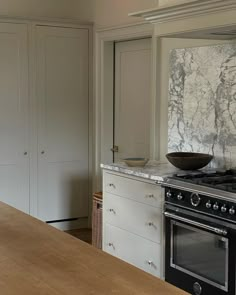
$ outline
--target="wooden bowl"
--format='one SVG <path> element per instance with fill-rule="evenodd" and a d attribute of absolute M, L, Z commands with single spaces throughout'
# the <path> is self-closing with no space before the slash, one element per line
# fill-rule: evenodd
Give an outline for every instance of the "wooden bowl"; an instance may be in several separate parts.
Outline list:
<path fill-rule="evenodd" d="M 191 170 L 200 169 L 204 167 L 212 160 L 213 156 L 208 154 L 201 153 L 185 152 L 171 152 L 173 153 L 168 153 L 166 156 L 169 162 L 174 166 L 180 169 L 185 170 Z"/>
<path fill-rule="evenodd" d="M 129 166 L 132 167 L 141 167 L 145 166 L 149 159 L 143 158 L 126 158 L 122 160 Z"/>

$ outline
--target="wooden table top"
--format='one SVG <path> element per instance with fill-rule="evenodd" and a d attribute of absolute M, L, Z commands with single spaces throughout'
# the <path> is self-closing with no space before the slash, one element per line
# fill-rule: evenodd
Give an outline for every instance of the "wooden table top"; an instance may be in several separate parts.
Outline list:
<path fill-rule="evenodd" d="M 11 207 L 0 202 L 0 294 L 5 295 L 90 295 L 94 294 L 99 295 L 113 294 L 116 295 L 152 295 L 156 294 L 161 295 L 186 295 L 186 293 L 165 282 L 158 279 L 77 239 L 46 224 Z"/>

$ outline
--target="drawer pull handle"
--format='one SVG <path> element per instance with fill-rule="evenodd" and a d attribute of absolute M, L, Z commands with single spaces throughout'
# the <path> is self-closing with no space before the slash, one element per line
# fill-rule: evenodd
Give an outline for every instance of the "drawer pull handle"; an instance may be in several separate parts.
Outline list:
<path fill-rule="evenodd" d="M 151 198 L 149 199 L 154 198 L 154 195 L 152 194 L 148 194 L 144 196 L 147 198 Z"/>
<path fill-rule="evenodd" d="M 157 268 L 153 261 L 149 260 L 145 261 L 147 262 L 147 264 L 155 269 L 157 269 Z"/>
<path fill-rule="evenodd" d="M 146 262 L 151 266 L 153 263 L 150 259 L 149 261 Z"/>
<path fill-rule="evenodd" d="M 109 183 L 108 185 L 109 187 L 113 187 L 115 190 L 115 185 L 113 183 Z"/>
<path fill-rule="evenodd" d="M 152 222 L 147 222 L 146 225 L 150 227 L 155 227 L 153 228 L 157 229 L 156 225 Z"/>
<path fill-rule="evenodd" d="M 116 214 L 115 210 L 113 209 L 108 209 L 109 212 Z"/>
<path fill-rule="evenodd" d="M 115 247 L 113 243 L 108 243 L 108 246 L 111 247 L 115 250 Z"/>

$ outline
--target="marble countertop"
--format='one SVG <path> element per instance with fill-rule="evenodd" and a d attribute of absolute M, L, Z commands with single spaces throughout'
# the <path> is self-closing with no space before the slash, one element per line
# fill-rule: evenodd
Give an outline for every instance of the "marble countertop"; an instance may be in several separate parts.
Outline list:
<path fill-rule="evenodd" d="M 172 165 L 170 163 L 154 161 L 150 161 L 143 167 L 131 167 L 127 166 L 124 162 L 121 162 L 109 164 L 101 164 L 101 168 L 108 170 L 125 174 L 146 179 L 153 180 L 159 182 L 163 182 L 165 178 L 174 174 L 180 170 L 176 168 Z"/>

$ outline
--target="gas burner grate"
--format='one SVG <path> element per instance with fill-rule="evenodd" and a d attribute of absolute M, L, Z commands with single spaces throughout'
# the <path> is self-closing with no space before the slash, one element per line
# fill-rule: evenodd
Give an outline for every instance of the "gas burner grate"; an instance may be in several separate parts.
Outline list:
<path fill-rule="evenodd" d="M 230 170 L 222 171 L 195 171 L 187 173 L 179 173 L 175 175 L 174 174 L 174 178 L 179 179 L 182 181 L 199 185 L 215 188 L 222 190 L 236 193 L 236 172 L 235 168 Z"/>

